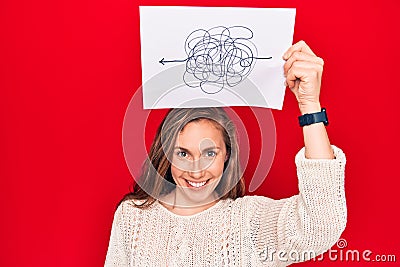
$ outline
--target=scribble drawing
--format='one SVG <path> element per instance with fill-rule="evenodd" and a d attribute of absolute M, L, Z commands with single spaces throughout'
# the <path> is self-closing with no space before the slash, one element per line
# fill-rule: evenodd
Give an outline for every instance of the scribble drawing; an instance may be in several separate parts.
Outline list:
<path fill-rule="evenodd" d="M 194 31 L 190 33 L 185 42 L 185 51 L 188 58 L 177 60 L 166 60 L 163 58 L 159 61 L 162 65 L 173 62 L 186 62 L 186 69 L 183 75 L 183 80 L 187 86 L 195 88 L 200 88 L 204 93 L 213 94 L 220 92 L 225 87 L 234 87 L 243 81 L 251 72 L 257 59 L 270 59 L 273 57 L 257 57 L 257 48 L 251 40 L 253 37 L 253 32 L 248 27 L 242 26 L 234 26 L 230 27 L 218 26 L 208 30 L 200 29 Z"/>

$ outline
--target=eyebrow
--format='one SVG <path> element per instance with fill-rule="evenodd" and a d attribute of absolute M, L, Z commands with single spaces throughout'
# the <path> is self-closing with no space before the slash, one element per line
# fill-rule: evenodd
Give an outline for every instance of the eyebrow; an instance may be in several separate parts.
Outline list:
<path fill-rule="evenodd" d="M 207 147 L 202 150 L 203 151 L 209 150 L 216 149 L 220 150 L 222 148 L 215 146 L 211 146 L 213 147 Z M 173 148 L 175 149 L 173 150 L 178 149 L 184 151 L 191 151 L 188 149 L 183 147 L 177 146 Z"/>

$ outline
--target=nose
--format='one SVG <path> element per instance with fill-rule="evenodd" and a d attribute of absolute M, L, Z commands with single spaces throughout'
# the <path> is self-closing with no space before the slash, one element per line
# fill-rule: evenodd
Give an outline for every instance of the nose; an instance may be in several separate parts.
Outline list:
<path fill-rule="evenodd" d="M 205 172 L 205 170 L 201 165 L 201 160 L 196 160 L 192 162 L 192 165 L 189 171 L 188 172 L 191 177 L 195 179 L 199 179 L 203 177 Z"/>
<path fill-rule="evenodd" d="M 193 178 L 194 179 L 202 179 L 200 178 L 204 177 L 204 171 L 202 170 L 198 170 L 200 171 L 189 171 L 189 176 Z"/>

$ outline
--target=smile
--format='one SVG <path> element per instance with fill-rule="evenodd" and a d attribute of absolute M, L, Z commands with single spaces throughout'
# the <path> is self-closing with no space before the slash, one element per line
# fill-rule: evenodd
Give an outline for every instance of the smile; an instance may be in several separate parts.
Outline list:
<path fill-rule="evenodd" d="M 208 180 L 201 182 L 194 182 L 187 180 L 186 181 L 189 186 L 189 187 L 196 188 L 200 188 L 206 185 L 209 180 Z"/>

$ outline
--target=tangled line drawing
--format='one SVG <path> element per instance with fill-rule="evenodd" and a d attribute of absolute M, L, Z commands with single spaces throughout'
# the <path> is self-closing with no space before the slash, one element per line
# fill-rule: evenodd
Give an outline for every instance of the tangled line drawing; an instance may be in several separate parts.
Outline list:
<path fill-rule="evenodd" d="M 183 76 L 183 80 L 186 85 L 193 88 L 200 88 L 204 93 L 211 94 L 216 94 L 226 87 L 234 87 L 241 83 L 251 72 L 257 59 L 272 59 L 272 57 L 257 57 L 257 47 L 250 41 L 253 37 L 253 32 L 248 27 L 242 26 L 234 26 L 230 27 L 220 26 L 216 26 L 208 30 L 202 29 L 195 30 L 189 34 L 185 41 L 185 50 L 187 58 L 179 60 L 166 60 L 163 58 L 159 61 L 162 65 L 173 62 L 186 62 L 186 68 Z"/>

